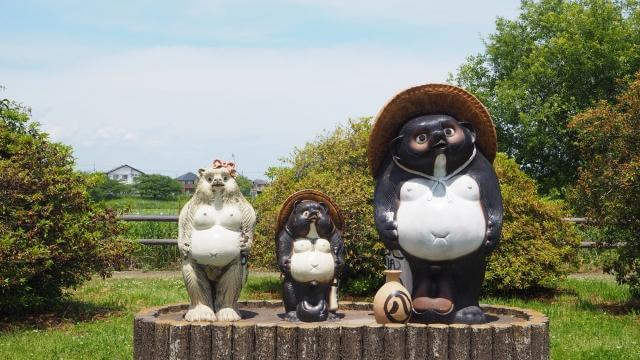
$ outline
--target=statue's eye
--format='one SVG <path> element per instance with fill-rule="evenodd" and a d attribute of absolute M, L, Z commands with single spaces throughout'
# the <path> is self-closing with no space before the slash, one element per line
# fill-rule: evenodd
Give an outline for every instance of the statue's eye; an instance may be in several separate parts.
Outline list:
<path fill-rule="evenodd" d="M 213 178 L 211 177 L 207 177 L 207 180 L 210 184 L 213 180 Z"/>
<path fill-rule="evenodd" d="M 419 135 L 415 139 L 418 144 L 424 144 L 426 143 L 428 138 L 427 136 L 428 135 L 424 133 Z"/>
<path fill-rule="evenodd" d="M 450 137 L 454 135 L 455 134 L 455 130 L 452 128 L 445 128 L 444 131 L 445 136 Z"/>
<path fill-rule="evenodd" d="M 304 218 L 308 218 L 309 214 L 309 211 L 304 211 L 302 215 Z"/>
<path fill-rule="evenodd" d="M 223 179 L 225 182 L 228 180 L 228 176 L 224 176 Z"/>

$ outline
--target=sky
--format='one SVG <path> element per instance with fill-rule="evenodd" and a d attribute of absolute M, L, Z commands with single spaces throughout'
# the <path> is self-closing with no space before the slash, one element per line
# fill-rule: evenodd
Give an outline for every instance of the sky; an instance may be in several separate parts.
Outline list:
<path fill-rule="evenodd" d="M 263 178 L 267 167 L 281 165 L 280 159 L 290 156 L 297 148 L 355 117 L 374 116 L 389 98 L 405 88 L 431 82 L 444 82 L 469 56 L 483 51 L 483 39 L 494 32 L 496 17 L 516 18 L 519 10 L 519 0 L 490 1 L 464 0 L 433 1 L 329 0 L 221 0 L 145 1 L 122 0 L 104 1 L 58 1 L 0 0 L 0 84 L 6 88 L 0 95 L 31 107 L 33 117 L 54 140 L 72 145 L 79 171 L 107 171 L 125 163 L 148 173 L 158 173 L 174 177 L 210 164 L 213 159 L 235 160 L 240 173 L 252 179 Z"/>

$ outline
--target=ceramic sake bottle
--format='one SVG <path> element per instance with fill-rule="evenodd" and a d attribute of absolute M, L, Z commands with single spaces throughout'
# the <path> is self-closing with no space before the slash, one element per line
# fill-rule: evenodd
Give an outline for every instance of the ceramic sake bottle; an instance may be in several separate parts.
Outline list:
<path fill-rule="evenodd" d="M 390 323 L 405 323 L 409 321 L 412 311 L 411 295 L 400 281 L 401 270 L 385 270 L 386 279 L 386 283 L 379 289 L 374 298 L 373 306 L 376 322 L 381 324 Z"/>

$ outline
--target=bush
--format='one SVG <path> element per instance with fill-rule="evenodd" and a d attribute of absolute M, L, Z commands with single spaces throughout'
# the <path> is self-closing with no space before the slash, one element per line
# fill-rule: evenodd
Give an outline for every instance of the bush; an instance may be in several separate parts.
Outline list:
<path fill-rule="evenodd" d="M 577 144 L 582 161 L 577 182 L 571 197 L 577 208 L 601 227 L 604 241 L 614 243 L 622 242 L 625 244 L 617 250 L 617 256 L 607 263 L 604 270 L 615 274 L 619 282 L 630 285 L 632 296 L 640 299 L 640 221 L 640 154 L 638 150 L 640 146 L 640 72 L 626 91 L 617 97 L 617 103 L 613 104 L 603 101 L 596 106 L 574 117 L 569 125 L 579 134 Z"/>
<path fill-rule="evenodd" d="M 167 176 L 152 174 L 150 175 L 141 175 L 136 177 L 135 180 L 134 188 L 140 197 L 145 199 L 162 200 L 172 200 L 182 193 L 182 185 L 177 181 Z"/>
<path fill-rule="evenodd" d="M 70 147 L 50 141 L 45 133 L 40 131 L 37 124 L 30 121 L 28 110 L 9 100 L 1 100 L 0 105 L 0 202 L 0 312 L 11 312 L 33 310 L 60 299 L 63 288 L 76 286 L 96 273 L 102 276 L 108 276 L 112 270 L 123 264 L 132 248 L 130 243 L 118 238 L 121 229 L 113 211 L 98 208 L 89 199 L 87 187 L 91 179 L 75 171 Z"/>
<path fill-rule="evenodd" d="M 499 246 L 489 259 L 484 286 L 485 291 L 492 293 L 501 292 L 527 291 L 542 287 L 552 288 L 577 265 L 577 248 L 580 242 L 575 226 L 562 221 L 562 217 L 566 215 L 567 210 L 563 202 L 544 199 L 538 196 L 536 182 L 522 171 L 514 160 L 499 152 L 494 163 L 503 198 L 504 218 L 501 240 Z"/>
<path fill-rule="evenodd" d="M 356 295 L 373 294 L 383 281 L 384 260 L 385 248 L 378 238 L 373 219 L 373 196 L 374 180 L 369 174 L 366 156 L 367 144 L 371 127 L 369 119 L 361 119 L 337 128 L 333 133 L 318 138 L 301 149 L 296 149 L 281 167 L 270 168 L 267 172 L 272 184 L 255 199 L 255 207 L 259 216 L 251 262 L 252 266 L 276 269 L 274 252 L 275 220 L 282 203 L 293 192 L 306 188 L 313 188 L 325 192 L 336 202 L 343 212 L 346 224 L 343 237 L 346 249 L 346 265 L 343 275 L 342 291 Z M 501 183 L 506 211 L 502 243 L 491 259 L 487 273 L 486 289 L 492 291 L 526 290 L 538 287 L 553 286 L 555 282 L 568 272 L 575 246 L 578 241 L 572 226 L 562 222 L 563 208 L 560 203 L 541 199 L 536 194 L 536 183 L 522 172 L 514 161 L 499 153 L 495 165 Z"/>
<path fill-rule="evenodd" d="M 118 199 L 130 193 L 130 186 L 120 183 L 119 181 L 108 178 L 105 174 L 99 173 L 95 173 L 90 175 L 93 181 L 93 185 L 89 187 L 89 195 L 92 200 L 98 201 Z"/>

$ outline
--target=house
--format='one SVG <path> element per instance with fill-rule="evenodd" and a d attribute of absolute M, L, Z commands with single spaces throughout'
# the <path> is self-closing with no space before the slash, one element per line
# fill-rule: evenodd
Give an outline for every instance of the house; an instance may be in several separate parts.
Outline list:
<path fill-rule="evenodd" d="M 145 175 L 145 173 L 126 164 L 125 164 L 106 172 L 107 177 L 110 179 L 116 180 L 120 182 L 128 185 L 132 185 L 136 177 L 141 175 Z"/>
<path fill-rule="evenodd" d="M 257 179 L 252 181 L 252 188 L 250 192 L 250 196 L 254 197 L 261 193 L 268 185 L 268 184 L 265 180 Z"/>
<path fill-rule="evenodd" d="M 183 192 L 188 194 L 192 194 L 195 192 L 195 188 L 198 180 L 198 176 L 192 172 L 188 172 L 176 178 L 175 180 L 181 183 L 183 187 Z"/>

